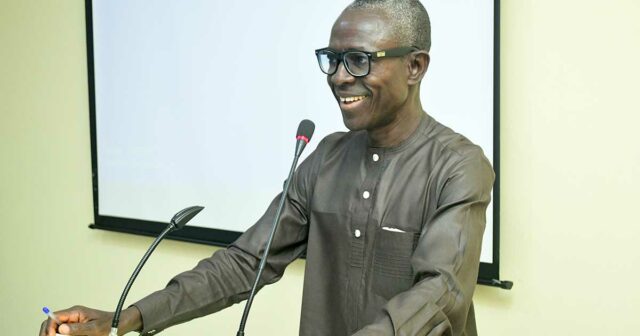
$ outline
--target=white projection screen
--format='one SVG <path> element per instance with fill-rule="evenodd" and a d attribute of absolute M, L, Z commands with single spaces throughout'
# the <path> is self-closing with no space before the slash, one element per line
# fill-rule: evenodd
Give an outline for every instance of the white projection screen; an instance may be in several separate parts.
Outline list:
<path fill-rule="evenodd" d="M 94 186 L 95 228 L 149 235 L 156 235 L 177 211 L 192 204 L 206 207 L 184 230 L 174 233 L 172 238 L 223 246 L 230 243 L 257 220 L 281 189 L 292 159 L 297 125 L 301 119 L 312 119 L 316 125 L 316 133 L 305 153 L 310 153 L 321 138 L 333 132 L 345 130 L 339 109 L 316 62 L 314 50 L 328 45 L 330 30 L 335 19 L 349 2 L 342 0 L 314 1 L 285 0 L 273 1 L 171 0 L 86 0 L 88 56 Z M 498 0 L 422 0 L 431 17 L 432 29 L 431 63 L 422 86 L 422 102 L 427 113 L 481 146 L 499 173 L 498 148 L 499 95 L 498 74 Z M 498 186 L 497 182 L 489 209 L 481 259 L 480 283 L 497 285 L 498 281 Z"/>

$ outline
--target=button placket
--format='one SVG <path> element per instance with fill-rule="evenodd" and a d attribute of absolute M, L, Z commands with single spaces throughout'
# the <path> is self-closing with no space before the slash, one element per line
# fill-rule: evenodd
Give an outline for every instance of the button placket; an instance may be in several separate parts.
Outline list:
<path fill-rule="evenodd" d="M 385 168 L 383 157 L 385 156 L 376 149 L 369 149 L 363 158 L 366 168 L 364 180 L 355 194 L 359 199 L 354 210 L 354 218 L 358 220 L 352 221 L 351 234 L 351 254 L 356 258 L 352 258 L 348 284 L 348 301 L 349 309 L 353 310 L 356 314 L 350 318 L 350 325 L 354 331 L 359 329 L 363 326 L 358 325 L 358 317 L 357 312 L 361 310 L 365 301 L 363 288 L 364 280 L 368 271 L 366 265 L 370 263 L 371 255 L 370 249 L 372 234 L 375 235 L 370 223 L 377 220 L 370 218 L 374 212 L 376 191 L 382 174 Z"/>

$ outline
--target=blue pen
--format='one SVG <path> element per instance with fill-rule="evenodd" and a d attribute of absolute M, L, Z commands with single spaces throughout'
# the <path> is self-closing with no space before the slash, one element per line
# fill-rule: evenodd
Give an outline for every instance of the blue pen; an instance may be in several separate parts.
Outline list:
<path fill-rule="evenodd" d="M 55 321 L 58 325 L 62 324 L 60 320 L 50 311 L 48 307 L 43 307 L 42 310 L 48 317 Z"/>

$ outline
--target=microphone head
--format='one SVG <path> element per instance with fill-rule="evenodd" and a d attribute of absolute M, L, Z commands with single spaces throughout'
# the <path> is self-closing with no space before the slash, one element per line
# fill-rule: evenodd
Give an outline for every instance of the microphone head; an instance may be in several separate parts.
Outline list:
<path fill-rule="evenodd" d="M 183 228 L 186 224 L 202 210 L 205 208 L 201 206 L 192 206 L 182 210 L 175 214 L 171 220 L 171 222 L 176 226 L 176 230 Z"/>
<path fill-rule="evenodd" d="M 296 135 L 296 139 L 305 141 L 307 143 L 309 142 L 314 132 L 315 128 L 315 124 L 311 121 L 307 119 L 305 119 L 300 122 Z"/>

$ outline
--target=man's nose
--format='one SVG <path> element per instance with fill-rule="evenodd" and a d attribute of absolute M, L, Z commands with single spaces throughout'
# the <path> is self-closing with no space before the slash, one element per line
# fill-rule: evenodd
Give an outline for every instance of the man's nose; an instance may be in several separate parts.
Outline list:
<path fill-rule="evenodd" d="M 355 81 L 355 77 L 353 76 L 349 73 L 344 65 L 344 62 L 340 62 L 337 66 L 336 72 L 332 75 L 330 79 L 333 84 L 336 85 L 340 85 L 348 83 L 351 83 Z"/>

